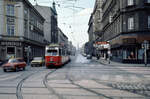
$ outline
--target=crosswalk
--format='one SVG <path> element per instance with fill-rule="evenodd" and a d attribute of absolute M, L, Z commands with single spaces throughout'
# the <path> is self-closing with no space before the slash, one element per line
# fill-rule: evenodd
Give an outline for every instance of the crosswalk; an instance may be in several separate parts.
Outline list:
<path fill-rule="evenodd" d="M 10 75 L 12 74 L 2 74 L 4 75 L 0 75 L 0 81 L 12 80 L 13 79 L 17 78 L 21 75 L 16 74 Z"/>
<path fill-rule="evenodd" d="M 115 82 L 128 82 L 132 83 L 139 82 L 143 82 L 143 77 L 141 77 L 137 75 L 129 75 L 131 76 L 125 75 L 100 75 L 98 80 L 101 81 Z M 147 83 L 150 79 L 150 78 L 145 79 L 144 77 L 145 82 L 147 79 Z"/>

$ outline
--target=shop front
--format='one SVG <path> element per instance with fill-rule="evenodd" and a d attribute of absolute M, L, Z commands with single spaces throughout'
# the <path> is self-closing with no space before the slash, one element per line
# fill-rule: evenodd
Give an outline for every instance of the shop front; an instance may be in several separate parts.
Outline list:
<path fill-rule="evenodd" d="M 44 57 L 45 49 L 45 45 L 39 45 L 29 42 L 13 41 L 1 41 L 0 44 L 0 60 L 6 60 L 10 58 L 22 58 L 26 60 L 27 58 L 27 53 L 28 53 L 26 49 L 27 49 L 28 45 L 29 46 L 31 47 L 30 58 L 31 59 L 34 57 Z"/>
<path fill-rule="evenodd" d="M 22 56 L 22 51 L 23 47 L 22 46 L 22 42 L 16 41 L 1 41 L 0 44 L 0 59 L 2 60 L 6 60 L 10 58 L 11 58 L 15 57 L 13 58 L 18 57 L 22 57 L 23 55 Z"/>
<path fill-rule="evenodd" d="M 115 61 L 125 63 L 137 63 L 139 64 L 144 63 L 144 50 L 141 46 L 141 44 L 125 44 L 127 45 L 123 45 L 121 46 L 116 48 L 112 48 L 112 60 Z M 149 62 L 150 59 L 150 50 L 147 50 L 147 58 Z"/>
<path fill-rule="evenodd" d="M 109 43 L 104 41 L 105 42 L 96 42 L 94 45 L 94 46 L 96 49 L 96 54 L 99 58 L 106 59 L 108 58 L 108 53 Z"/>

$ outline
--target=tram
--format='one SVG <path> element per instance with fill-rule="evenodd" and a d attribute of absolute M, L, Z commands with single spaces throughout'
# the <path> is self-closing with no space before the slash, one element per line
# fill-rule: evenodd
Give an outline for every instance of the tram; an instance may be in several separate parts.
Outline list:
<path fill-rule="evenodd" d="M 47 68 L 52 67 L 52 66 L 59 67 L 70 61 L 70 56 L 69 58 L 68 52 L 66 47 L 58 44 L 51 44 L 47 46 L 46 45 L 45 56 L 45 64 Z"/>

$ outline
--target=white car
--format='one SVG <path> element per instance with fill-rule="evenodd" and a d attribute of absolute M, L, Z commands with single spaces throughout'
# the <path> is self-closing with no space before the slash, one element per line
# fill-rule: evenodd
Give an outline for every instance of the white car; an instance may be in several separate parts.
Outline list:
<path fill-rule="evenodd" d="M 87 57 L 87 59 L 91 59 L 92 57 L 92 56 L 88 54 Z"/>

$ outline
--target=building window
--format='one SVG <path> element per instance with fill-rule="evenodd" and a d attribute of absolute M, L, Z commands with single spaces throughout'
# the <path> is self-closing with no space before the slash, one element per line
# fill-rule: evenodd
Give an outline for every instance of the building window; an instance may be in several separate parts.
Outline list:
<path fill-rule="evenodd" d="M 13 25 L 8 25 L 7 23 L 7 32 L 9 36 L 14 36 L 15 30 L 15 26 Z"/>
<path fill-rule="evenodd" d="M 27 19 L 28 19 L 28 9 L 26 8 L 24 8 L 24 18 Z"/>
<path fill-rule="evenodd" d="M 128 30 L 133 30 L 134 28 L 134 19 L 135 18 L 131 17 L 129 18 L 128 19 Z"/>
<path fill-rule="evenodd" d="M 15 18 L 13 17 L 8 16 L 7 19 L 7 32 L 9 36 L 14 36 L 15 32 Z"/>
<path fill-rule="evenodd" d="M 127 5 L 130 6 L 134 5 L 134 0 L 127 0 Z"/>
<path fill-rule="evenodd" d="M 7 10 L 7 15 L 12 16 L 14 16 L 14 5 L 8 4 L 6 8 Z"/>
<path fill-rule="evenodd" d="M 14 58 L 15 56 L 15 47 L 7 47 L 7 56 L 5 56 L 9 59 L 10 58 Z"/>
<path fill-rule="evenodd" d="M 150 16 L 148 16 L 148 28 L 150 28 Z"/>
<path fill-rule="evenodd" d="M 9 24 L 14 25 L 15 23 L 15 18 L 13 17 L 7 17 L 7 24 Z"/>

